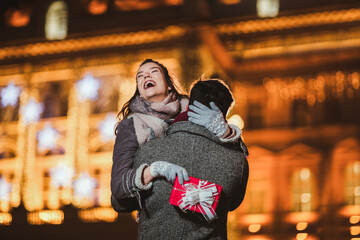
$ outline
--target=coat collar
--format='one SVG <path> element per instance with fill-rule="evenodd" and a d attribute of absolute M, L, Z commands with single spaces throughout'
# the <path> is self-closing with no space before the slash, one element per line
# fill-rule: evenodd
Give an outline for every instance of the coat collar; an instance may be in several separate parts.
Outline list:
<path fill-rule="evenodd" d="M 204 127 L 190 122 L 188 121 L 180 121 L 182 122 L 177 122 L 173 124 L 167 129 L 166 134 L 166 135 L 170 135 L 182 132 L 185 132 L 194 135 L 196 135 L 204 137 L 220 145 L 223 145 L 227 147 L 238 149 L 240 149 L 239 143 L 227 143 L 223 142 L 216 136 Z"/>

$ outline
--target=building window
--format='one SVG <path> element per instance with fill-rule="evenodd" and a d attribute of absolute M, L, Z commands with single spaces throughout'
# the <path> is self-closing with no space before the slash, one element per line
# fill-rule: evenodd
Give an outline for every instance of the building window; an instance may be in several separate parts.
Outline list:
<path fill-rule="evenodd" d="M 297 212 L 307 212 L 312 210 L 313 194 L 314 191 L 312 181 L 312 176 L 311 172 L 309 168 L 304 168 L 302 169 L 297 171 L 293 174 L 292 179 L 292 211 Z"/>
<path fill-rule="evenodd" d="M 263 177 L 258 176 L 253 178 L 249 184 L 249 186 L 246 197 L 249 204 L 247 209 L 249 214 L 256 214 L 263 213 L 265 212 L 264 203 L 265 205 L 266 193 L 267 180 Z"/>
<path fill-rule="evenodd" d="M 149 9 L 156 8 L 164 6 L 172 6 L 183 5 L 183 0 L 165 0 L 161 1 L 155 0 L 115 0 L 114 3 L 117 10 L 124 11 L 144 10 Z"/>
<path fill-rule="evenodd" d="M 292 123 L 293 127 L 296 127 L 309 125 L 310 121 L 309 108 L 307 102 L 304 100 L 297 99 L 292 102 L 292 106 L 291 113 Z"/>
<path fill-rule="evenodd" d="M 61 40 L 66 38 L 68 29 L 68 11 L 66 3 L 63 1 L 54 1 L 50 6 L 46 14 L 45 31 L 46 38 L 49 40 Z"/>
<path fill-rule="evenodd" d="M 249 103 L 247 109 L 248 113 L 247 116 L 247 128 L 250 129 L 255 129 L 263 127 L 263 111 L 262 106 L 258 103 Z"/>
<path fill-rule="evenodd" d="M 263 18 L 270 17 L 274 17 L 278 15 L 279 11 L 280 1 L 278 0 L 257 0 L 257 12 L 258 16 Z"/>
<path fill-rule="evenodd" d="M 229 5 L 237 4 L 241 2 L 241 0 L 220 0 L 218 1 L 222 4 Z"/>
<path fill-rule="evenodd" d="M 344 200 L 346 205 L 360 205 L 360 161 L 356 161 L 356 162 L 351 164 L 346 167 L 345 174 L 345 196 Z"/>
<path fill-rule="evenodd" d="M 87 9 L 90 14 L 95 15 L 99 15 L 103 14 L 107 11 L 108 7 L 108 0 L 88 0 L 87 3 Z"/>
<path fill-rule="evenodd" d="M 24 27 L 28 25 L 30 21 L 30 17 L 31 9 L 27 8 L 8 8 L 10 9 L 6 10 L 4 17 L 5 17 L 5 22 L 7 26 L 14 27 Z"/>

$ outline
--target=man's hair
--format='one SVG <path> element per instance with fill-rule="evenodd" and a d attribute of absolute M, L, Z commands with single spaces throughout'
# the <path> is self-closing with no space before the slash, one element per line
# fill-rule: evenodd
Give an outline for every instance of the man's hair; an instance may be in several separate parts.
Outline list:
<path fill-rule="evenodd" d="M 195 83 L 191 88 L 190 95 L 189 104 L 193 104 L 195 100 L 209 107 L 210 102 L 214 102 L 216 106 L 220 109 L 225 118 L 229 109 L 234 101 L 232 94 L 229 88 L 226 83 L 219 79 L 210 79 L 203 81 L 201 79 Z"/>

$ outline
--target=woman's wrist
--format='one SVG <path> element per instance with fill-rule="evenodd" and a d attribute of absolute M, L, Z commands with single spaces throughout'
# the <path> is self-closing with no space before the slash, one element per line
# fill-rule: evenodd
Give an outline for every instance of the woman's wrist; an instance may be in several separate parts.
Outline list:
<path fill-rule="evenodd" d="M 231 132 L 231 127 L 228 126 L 230 125 L 228 125 L 226 133 L 222 136 L 220 137 L 224 139 L 225 138 L 226 138 L 231 135 L 232 131 Z"/>
<path fill-rule="evenodd" d="M 150 173 L 150 167 L 148 166 L 144 168 L 142 176 L 142 183 L 145 185 L 149 184 L 153 179 L 153 177 Z"/>

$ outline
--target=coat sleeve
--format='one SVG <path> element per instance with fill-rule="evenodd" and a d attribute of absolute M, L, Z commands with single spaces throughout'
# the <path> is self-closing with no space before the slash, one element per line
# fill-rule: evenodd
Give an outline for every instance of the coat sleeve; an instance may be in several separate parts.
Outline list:
<path fill-rule="evenodd" d="M 111 176 L 111 187 L 112 195 L 117 199 L 133 197 L 135 196 L 134 193 L 138 190 L 135 185 L 135 180 L 136 170 L 132 168 L 133 166 L 135 153 L 139 146 L 137 140 L 135 133 L 133 121 L 132 119 L 127 119 L 120 122 L 117 127 L 117 133 L 114 146 L 113 153 L 113 162 Z"/>
<path fill-rule="evenodd" d="M 235 191 L 231 201 L 230 210 L 231 211 L 232 211 L 239 207 L 243 200 L 246 192 L 246 190 L 249 174 L 249 167 L 247 159 L 243 154 L 241 155 L 245 157 L 242 158 L 243 164 L 242 162 L 243 166 L 241 175 L 240 184 L 238 185 L 238 189 Z"/>

